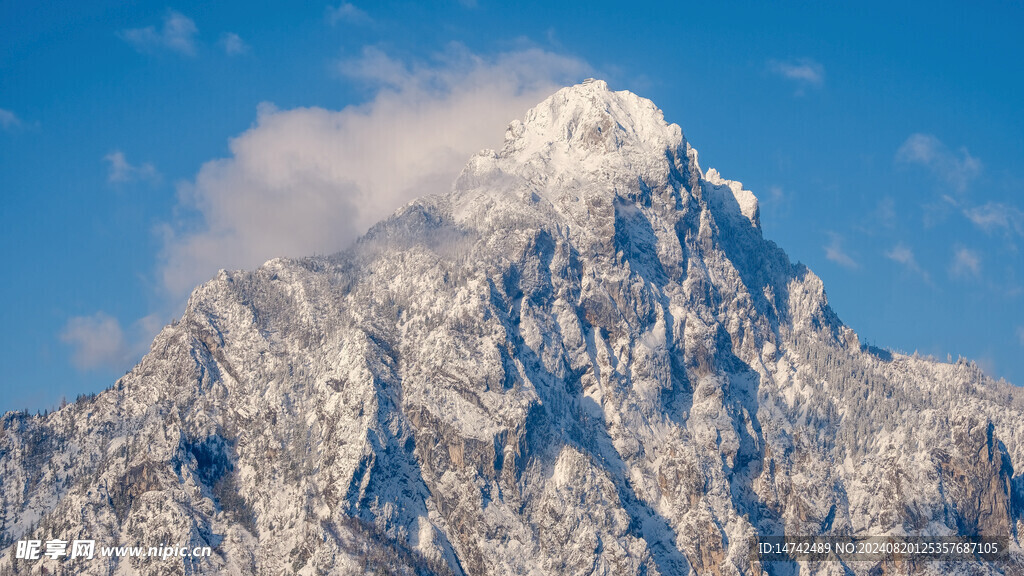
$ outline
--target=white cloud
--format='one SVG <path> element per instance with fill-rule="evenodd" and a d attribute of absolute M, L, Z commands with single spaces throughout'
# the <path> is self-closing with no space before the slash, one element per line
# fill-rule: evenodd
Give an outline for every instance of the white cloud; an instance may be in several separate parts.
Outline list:
<path fill-rule="evenodd" d="M 981 265 L 980 258 L 976 252 L 963 247 L 959 247 L 954 250 L 953 260 L 950 265 L 950 274 L 955 277 L 975 277 L 979 275 L 981 270 Z"/>
<path fill-rule="evenodd" d="M 1018 339 L 1019 342 L 1022 347 L 1024 347 L 1024 326 L 1018 326 L 1016 332 Z"/>
<path fill-rule="evenodd" d="M 792 61 L 784 61 L 770 60 L 767 65 L 770 72 L 787 79 L 796 82 L 798 86 L 797 95 L 802 95 L 805 88 L 810 87 L 821 87 L 824 83 L 825 72 L 823 65 L 809 58 L 803 58 Z"/>
<path fill-rule="evenodd" d="M 143 317 L 133 323 L 129 328 L 127 336 L 119 321 L 102 310 L 90 316 L 76 316 L 69 319 L 59 334 L 59 339 L 72 348 L 71 362 L 78 370 L 87 371 L 100 369 L 109 370 L 126 370 L 146 352 L 152 339 L 165 324 L 156 314 Z"/>
<path fill-rule="evenodd" d="M 0 108 L 0 128 L 7 130 L 12 130 L 21 126 L 21 121 L 15 113 L 9 110 Z"/>
<path fill-rule="evenodd" d="M 824 247 L 827 259 L 849 269 L 855 269 L 860 266 L 850 255 L 845 252 L 842 246 L 843 240 L 841 236 L 834 233 L 830 233 L 830 243 Z"/>
<path fill-rule="evenodd" d="M 447 190 L 470 156 L 483 148 L 500 146 L 506 125 L 562 86 L 584 77 L 591 70 L 580 60 L 535 49 L 506 53 L 486 59 L 455 47 L 428 63 L 409 64 L 391 59 L 378 50 L 366 49 L 360 58 L 339 64 L 339 70 L 349 78 L 365 82 L 379 89 L 370 102 L 336 111 L 314 108 L 279 109 L 262 104 L 254 126 L 230 141 L 231 157 L 205 163 L 193 181 L 180 187 L 181 213 L 197 213 L 201 222 L 179 221 L 165 226 L 161 271 L 164 287 L 176 298 L 220 268 L 252 268 L 273 257 L 332 253 L 348 246 L 357 235 L 413 198 Z"/>
<path fill-rule="evenodd" d="M 328 22 L 332 25 L 342 22 L 358 25 L 364 25 L 372 23 L 372 19 L 365 11 L 350 3 L 344 2 L 336 7 L 327 7 L 327 16 Z"/>
<path fill-rule="evenodd" d="M 423 89 L 429 76 L 433 74 L 445 74 L 441 70 L 434 72 L 421 68 L 417 71 L 412 71 L 407 63 L 392 58 L 378 48 L 366 47 L 359 58 L 339 61 L 337 65 L 338 72 L 349 79 L 367 82 L 377 87 L 400 91 L 405 87 L 415 83 L 424 84 Z"/>
<path fill-rule="evenodd" d="M 1024 211 L 1014 206 L 992 201 L 977 207 L 964 209 L 964 215 L 973 223 L 987 232 L 991 232 L 1001 229 L 1008 233 L 1015 233 L 1024 236 Z"/>
<path fill-rule="evenodd" d="M 237 33 L 227 32 L 221 35 L 220 44 L 226 54 L 230 56 L 241 55 L 248 53 L 250 49 L 249 45 L 243 41 Z"/>
<path fill-rule="evenodd" d="M 908 164 L 915 164 L 925 167 L 936 177 L 942 180 L 959 192 L 965 191 L 973 181 L 982 173 L 982 162 L 971 155 L 965 147 L 961 147 L 957 152 L 952 151 L 935 136 L 929 134 L 915 133 L 908 137 L 897 151 L 895 158 L 897 162 Z"/>
<path fill-rule="evenodd" d="M 70 318 L 60 334 L 60 339 L 73 348 L 72 362 L 79 370 L 88 370 L 104 367 L 121 368 L 127 361 L 128 353 L 122 328 L 118 320 L 102 312 L 98 312 L 92 316 L 80 316 Z"/>
<path fill-rule="evenodd" d="M 930 282 L 930 278 L 927 272 L 923 270 L 916 260 L 916 258 L 911 248 L 902 243 L 898 243 L 891 249 L 884 253 L 885 257 L 904 266 L 907 269 L 917 274 L 921 275 L 926 282 Z"/>
<path fill-rule="evenodd" d="M 159 179 L 159 174 L 154 166 L 150 163 L 144 163 L 140 165 L 133 165 L 128 162 L 123 152 L 119 150 L 114 150 L 102 158 L 108 163 L 108 182 L 116 184 L 137 181 L 154 181 Z"/>
<path fill-rule="evenodd" d="M 886 257 L 899 263 L 910 266 L 916 266 L 916 261 L 914 256 L 912 250 L 901 243 L 896 245 L 890 250 L 885 253 Z"/>
<path fill-rule="evenodd" d="M 199 33 L 195 23 L 189 18 L 178 12 L 170 10 L 164 18 L 162 27 L 158 30 L 155 26 L 133 29 L 128 29 L 121 31 L 119 36 L 140 52 L 150 52 L 163 49 L 188 56 L 194 56 L 197 50 L 195 36 Z"/>

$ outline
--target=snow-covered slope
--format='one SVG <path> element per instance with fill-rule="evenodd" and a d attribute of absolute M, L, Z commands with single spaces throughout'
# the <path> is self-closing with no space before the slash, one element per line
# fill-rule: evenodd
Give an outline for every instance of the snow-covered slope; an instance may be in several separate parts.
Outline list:
<path fill-rule="evenodd" d="M 369 231 L 352 249 L 327 258 L 275 260 L 252 272 L 225 272 L 195 290 L 181 320 L 162 331 L 141 363 L 109 390 L 44 416 L 4 415 L 0 443 L 0 571 L 32 573 L 59 568 L 93 574 L 631 574 L 1024 574 L 1020 538 L 1024 520 L 1024 393 L 988 378 L 971 362 L 948 364 L 866 348 L 829 308 L 820 279 L 761 236 L 756 197 L 737 183 L 700 168 L 696 152 L 650 101 L 590 80 L 554 94 L 509 127 L 503 149 L 473 156 L 449 194 L 415 201 Z M 760 563 L 750 554 L 757 535 L 917 535 L 980 534 L 1009 538 L 1011 554 L 998 563 L 875 565 Z M 211 559 L 15 561 L 15 540 L 95 538 L 97 545 L 210 545 Z"/>

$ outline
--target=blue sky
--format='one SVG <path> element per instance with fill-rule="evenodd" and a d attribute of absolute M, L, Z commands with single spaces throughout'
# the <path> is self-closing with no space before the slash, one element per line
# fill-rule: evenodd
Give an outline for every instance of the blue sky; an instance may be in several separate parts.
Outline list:
<path fill-rule="evenodd" d="M 1018 31 L 1024 12 L 1020 3 L 994 2 L 979 10 L 965 3 L 706 3 L 520 3 L 513 9 L 496 2 L 374 3 L 0 2 L 0 238 L 6 271 L 0 289 L 0 410 L 52 408 L 61 398 L 104 389 L 136 362 L 159 327 L 181 313 L 189 288 L 222 268 L 252 267 L 275 255 L 296 256 L 340 250 L 368 225 L 419 193 L 441 190 L 473 150 L 500 145 L 504 125 L 560 85 L 595 76 L 654 100 L 700 152 L 701 163 L 743 183 L 760 198 L 764 233 L 823 278 L 832 304 L 842 319 L 870 343 L 909 352 L 975 359 L 993 375 L 1024 384 L 1024 105 L 1024 48 Z"/>

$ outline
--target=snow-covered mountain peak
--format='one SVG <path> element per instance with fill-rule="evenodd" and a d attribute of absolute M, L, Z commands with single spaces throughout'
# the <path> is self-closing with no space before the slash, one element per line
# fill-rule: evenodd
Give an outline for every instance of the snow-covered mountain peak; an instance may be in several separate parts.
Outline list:
<path fill-rule="evenodd" d="M 865 346 L 828 306 L 822 281 L 761 234 L 754 195 L 697 163 L 697 154 L 651 102 L 591 80 L 557 92 L 511 126 L 504 149 L 476 154 L 449 193 L 416 200 L 370 230 L 353 248 L 331 256 L 272 260 L 255 271 L 224 272 L 195 290 L 181 319 L 160 332 L 145 359 L 111 388 L 45 415 L 10 413 L 0 417 L 0 574 L 396 574 L 406 576 L 580 575 L 714 576 L 1024 575 L 1024 393 L 989 379 L 971 363 L 946 364 Z M 901 534 L 929 538 L 982 535 L 1003 538 L 1004 561 L 916 564 L 761 562 L 750 553 L 757 541 L 774 536 L 864 537 Z M 205 558 L 27 558 L 27 543 L 50 541 L 95 540 L 96 547 L 164 545 L 213 550 Z"/>
<path fill-rule="evenodd" d="M 523 122 L 512 122 L 506 136 L 507 150 L 531 152 L 550 144 L 561 144 L 572 150 L 589 153 L 634 150 L 638 152 L 660 152 L 678 147 L 685 142 L 678 125 L 665 123 L 663 112 L 650 101 L 627 91 L 611 91 L 605 81 L 589 79 L 580 84 L 562 89 L 543 101 L 528 112 Z"/>
<path fill-rule="evenodd" d="M 471 197 L 483 195 L 498 202 L 544 197 L 556 205 L 574 212 L 576 223 L 583 224 L 580 218 L 594 216 L 594 203 L 633 201 L 645 205 L 666 205 L 671 211 L 684 205 L 693 193 L 722 217 L 737 221 L 746 226 L 759 227 L 757 198 L 739 182 L 723 179 L 714 168 L 705 173 L 699 165 L 697 151 L 689 145 L 678 125 L 666 122 L 662 111 L 651 101 L 628 91 L 611 91 L 604 80 L 588 79 L 579 84 L 561 89 L 527 112 L 524 118 L 510 123 L 502 150 L 484 150 L 472 158 L 455 184 L 456 194 L 468 192 Z M 473 200 L 462 199 L 454 203 L 460 207 Z"/>
<path fill-rule="evenodd" d="M 605 81 L 591 80 L 560 90 L 527 112 L 524 119 L 512 121 L 506 133 L 504 147 L 499 151 L 485 150 L 472 159 L 467 169 L 470 180 L 495 170 L 523 177 L 543 186 L 595 179 L 607 180 L 656 172 L 664 173 L 669 167 L 665 161 L 681 158 L 687 164 L 687 146 L 679 126 L 666 123 L 662 112 L 650 101 L 627 91 L 610 91 Z"/>

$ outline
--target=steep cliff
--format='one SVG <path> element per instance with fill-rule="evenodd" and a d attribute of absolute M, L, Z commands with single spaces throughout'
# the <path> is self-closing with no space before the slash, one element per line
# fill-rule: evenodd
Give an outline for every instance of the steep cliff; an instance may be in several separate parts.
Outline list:
<path fill-rule="evenodd" d="M 821 280 L 761 235 L 757 199 L 739 184 L 700 167 L 696 151 L 650 101 L 591 80 L 559 91 L 509 127 L 503 149 L 472 157 L 449 194 L 416 200 L 370 230 L 353 248 L 330 257 L 271 261 L 253 272 L 224 272 L 194 291 L 182 318 L 159 333 L 147 357 L 109 390 L 45 416 L 4 415 L 0 440 L 0 571 L 123 574 L 626 574 L 1024 574 L 1024 395 L 1019 388 L 990 380 L 973 363 L 948 364 L 867 348 L 829 307 Z M 911 565 L 759 563 L 751 552 L 758 535 L 986 535 L 1006 538 L 1012 551 L 998 562 L 920 563 Z M 16 560 L 14 542 L 26 539 L 94 539 L 98 545 L 212 546 L 212 558 Z"/>

